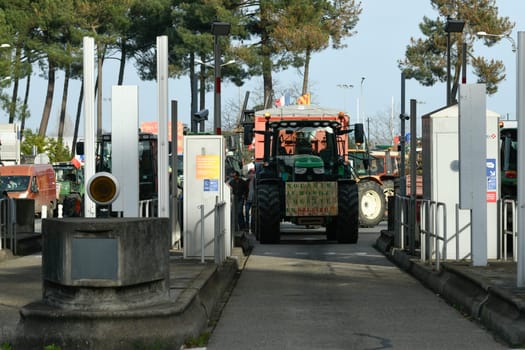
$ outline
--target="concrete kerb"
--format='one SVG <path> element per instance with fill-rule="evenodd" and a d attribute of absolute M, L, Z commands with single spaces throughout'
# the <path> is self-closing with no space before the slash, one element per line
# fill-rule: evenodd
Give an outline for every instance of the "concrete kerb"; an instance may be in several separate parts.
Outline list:
<path fill-rule="evenodd" d="M 493 333 L 511 346 L 525 346 L 525 302 L 502 289 L 489 285 L 481 279 L 464 272 L 453 264 L 445 262 L 441 264 L 441 271 L 435 271 L 433 265 L 421 263 L 418 258 L 412 258 L 401 249 L 393 247 L 393 234 L 382 232 L 376 243 L 375 247 L 398 266 L 418 279 L 421 283 L 434 292 L 460 311 L 478 321 Z"/>
<path fill-rule="evenodd" d="M 103 317 L 98 313 L 78 315 L 70 314 L 58 315 L 51 322 L 41 322 L 39 313 L 41 308 L 41 313 L 49 320 L 49 312 L 44 310 L 46 306 L 35 303 L 24 306 L 20 311 L 21 317 L 30 316 L 24 325 L 19 323 L 15 334 L 10 342 L 15 344 L 15 348 L 33 348 L 52 343 L 65 345 L 69 348 L 104 349 L 127 349 L 141 344 L 145 346 L 160 343 L 169 344 L 178 348 L 188 339 L 197 337 L 208 329 L 212 314 L 223 296 L 232 284 L 239 270 L 238 262 L 246 258 L 231 256 L 219 265 L 210 263 L 181 290 L 172 303 L 161 305 L 155 310 L 146 309 L 109 314 Z M 118 332 L 108 333 L 107 329 L 115 329 L 115 322 L 121 325 Z M 67 329 L 67 332 L 56 332 L 57 329 Z M 88 328 L 92 332 L 85 333 Z"/>
<path fill-rule="evenodd" d="M 9 249 L 0 249 L 0 262 L 4 261 L 5 260 L 12 259 L 14 257 L 12 251 Z"/>

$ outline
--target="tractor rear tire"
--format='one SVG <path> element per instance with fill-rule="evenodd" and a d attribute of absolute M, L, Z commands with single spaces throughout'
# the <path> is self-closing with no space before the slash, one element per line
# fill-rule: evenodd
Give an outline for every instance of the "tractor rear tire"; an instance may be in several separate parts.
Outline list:
<path fill-rule="evenodd" d="M 280 239 L 280 198 L 279 189 L 276 184 L 259 184 L 257 191 L 257 226 L 260 243 L 265 244 L 274 244 L 279 243 Z"/>
<path fill-rule="evenodd" d="M 359 219 L 361 227 L 375 227 L 383 220 L 386 208 L 386 202 L 383 190 L 379 184 L 373 181 L 362 181 L 358 183 L 359 193 Z"/>
<path fill-rule="evenodd" d="M 337 221 L 334 223 L 336 236 L 338 243 L 347 243 L 354 244 L 358 242 L 359 219 L 359 201 L 358 186 L 354 181 L 350 183 L 340 183 L 338 186 L 338 214 Z"/>

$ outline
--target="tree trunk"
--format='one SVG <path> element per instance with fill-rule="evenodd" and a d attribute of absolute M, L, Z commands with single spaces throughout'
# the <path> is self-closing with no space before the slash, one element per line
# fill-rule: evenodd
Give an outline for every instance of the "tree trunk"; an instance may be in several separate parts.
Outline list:
<path fill-rule="evenodd" d="M 65 68 L 65 73 L 64 82 L 62 99 L 61 108 L 59 122 L 58 136 L 59 142 L 61 142 L 63 138 L 64 131 L 64 127 L 66 115 L 66 111 L 68 94 L 68 89 L 70 77 L 70 67 Z"/>
<path fill-rule="evenodd" d="M 203 64 L 200 65 L 199 84 L 199 95 L 200 93 L 199 102 L 200 110 L 205 109 L 205 105 L 206 85 L 206 66 Z M 201 61 L 204 62 L 205 57 L 201 57 Z"/>
<path fill-rule="evenodd" d="M 272 108 L 273 92 L 272 69 L 271 50 L 269 46 L 269 39 L 268 34 L 265 30 L 261 33 L 262 57 L 262 68 L 264 95 L 264 108 Z"/>
<path fill-rule="evenodd" d="M 25 124 L 25 120 L 29 112 L 28 111 L 28 104 L 29 94 L 30 88 L 31 74 L 28 74 L 27 77 L 26 83 L 26 87 L 23 104 L 22 108 L 21 123 L 21 128 L 20 133 L 22 138 L 24 134 Z"/>
<path fill-rule="evenodd" d="M 74 133 L 73 137 L 72 148 L 72 156 L 77 153 L 76 152 L 76 145 L 78 136 L 78 132 L 81 114 L 82 108 L 83 96 L 84 86 L 84 82 L 82 79 L 81 87 L 78 100 L 77 107 L 77 111 L 75 121 Z"/>
<path fill-rule="evenodd" d="M 104 51 L 102 45 L 97 45 L 97 90 L 96 94 L 97 98 L 97 138 L 100 138 L 102 134 L 102 91 L 103 63 Z"/>
<path fill-rule="evenodd" d="M 121 47 L 121 55 L 119 67 L 119 73 L 117 85 L 121 86 L 123 83 L 123 79 L 125 70 L 126 58 L 126 45 L 122 44 Z"/>
<path fill-rule="evenodd" d="M 312 50 L 308 49 L 306 51 L 304 67 L 303 82 L 302 91 L 302 95 L 304 95 L 308 93 L 308 89 L 309 71 L 309 66 L 311 58 L 311 51 Z"/>
<path fill-rule="evenodd" d="M 48 84 L 47 91 L 44 108 L 40 125 L 39 132 L 39 136 L 45 137 L 47 129 L 51 111 L 53 99 L 55 80 L 55 66 L 53 61 L 49 60 L 48 75 Z"/>
<path fill-rule="evenodd" d="M 20 64 L 21 49 L 18 45 L 16 49 L 14 64 L 15 64 L 15 69 L 13 73 L 14 77 L 13 90 L 11 101 L 9 108 L 9 122 L 10 124 L 14 123 L 17 107 L 18 94 L 19 86 L 19 72 L 18 68 Z"/>
<path fill-rule="evenodd" d="M 260 17 L 259 26 L 261 41 L 262 71 L 263 83 L 264 99 L 263 104 L 264 108 L 270 108 L 273 104 L 273 89 L 272 72 L 273 68 L 272 55 L 273 51 L 269 31 L 272 26 L 274 15 L 272 7 L 269 2 L 260 1 Z"/>
<path fill-rule="evenodd" d="M 190 89 L 191 93 L 190 108 L 191 109 L 190 114 L 191 118 L 193 118 L 194 113 L 198 112 L 197 111 L 197 77 L 195 71 L 195 55 L 192 51 L 192 53 L 190 53 L 190 65 L 189 69 L 190 79 Z"/>

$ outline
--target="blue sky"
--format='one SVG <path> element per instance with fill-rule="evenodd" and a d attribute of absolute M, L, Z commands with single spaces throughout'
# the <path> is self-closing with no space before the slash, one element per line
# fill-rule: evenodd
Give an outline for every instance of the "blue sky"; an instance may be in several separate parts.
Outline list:
<path fill-rule="evenodd" d="M 360 112 L 361 120 L 381 114 L 389 114 L 394 99 L 394 115 L 398 117 L 400 110 L 400 72 L 396 62 L 402 58 L 411 37 L 421 37 L 418 26 L 424 15 L 434 18 L 438 15 L 427 0 L 362 0 L 363 11 L 356 29 L 359 33 L 345 41 L 349 47 L 341 50 L 327 50 L 312 56 L 310 82 L 313 103 L 336 109 L 345 110 L 350 114 L 352 122 L 356 121 L 356 112 Z M 516 105 L 515 101 L 516 91 L 516 55 L 512 52 L 510 41 L 504 39 L 490 49 L 477 44 L 475 53 L 503 60 L 506 67 L 507 79 L 500 84 L 498 93 L 487 99 L 487 108 L 514 119 Z M 422 115 L 444 106 L 446 101 L 446 84 L 437 84 L 432 87 L 424 87 L 412 80 L 406 80 L 406 108 L 408 112 L 410 99 L 418 99 L 418 115 Z M 156 84 L 140 81 L 133 72 L 134 67 L 129 63 L 124 84 L 139 86 L 139 121 L 156 120 Z M 189 79 L 170 80 L 168 98 L 178 101 L 179 120 L 189 124 L 190 108 Z M 516 25 L 511 37 L 516 40 L 518 31 L 525 31 L 525 0 L 496 0 L 501 15 L 509 17 Z M 230 83 L 222 83 L 222 105 L 238 102 L 248 89 L 252 96 L 259 94 L 262 87 L 261 77 L 255 77 L 240 88 Z M 35 76 L 30 97 L 31 118 L 27 123 L 28 127 L 34 129 L 39 127 L 45 95 L 45 81 Z M 110 130 L 110 101 L 111 85 L 116 83 L 118 71 L 109 59 L 104 70 L 103 107 L 103 129 Z M 275 90 L 301 85 L 302 77 L 294 68 L 283 72 L 274 73 Z M 71 120 L 75 117 L 79 82 L 72 82 L 68 113 Z M 56 93 L 48 134 L 57 129 L 60 98 Z M 213 116 L 213 93 L 206 96 L 210 116 Z M 474 76 L 468 72 L 467 83 L 475 83 Z M 58 77 L 57 87 L 60 91 L 64 77 Z M 340 84 L 354 85 L 349 89 L 340 88 Z M 258 102 L 251 97 L 248 107 Z M 0 117 L 6 119 L 5 111 Z"/>

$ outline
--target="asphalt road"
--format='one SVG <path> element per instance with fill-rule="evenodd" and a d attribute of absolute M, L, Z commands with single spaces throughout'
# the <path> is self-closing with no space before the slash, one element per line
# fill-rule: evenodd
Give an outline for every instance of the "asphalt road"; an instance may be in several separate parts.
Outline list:
<path fill-rule="evenodd" d="M 380 227 L 360 230 L 359 244 L 345 245 L 327 241 L 315 230 L 290 230 L 278 245 L 261 245 L 256 242 L 252 253 L 224 309 L 207 346 L 207 350 L 232 349 L 484 349 L 506 349 L 504 345 L 496 340 L 478 324 L 466 318 L 455 309 L 423 286 L 415 279 L 392 264 L 372 246 L 379 234 Z"/>

